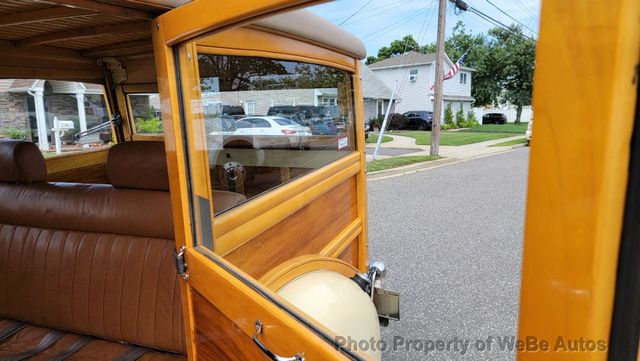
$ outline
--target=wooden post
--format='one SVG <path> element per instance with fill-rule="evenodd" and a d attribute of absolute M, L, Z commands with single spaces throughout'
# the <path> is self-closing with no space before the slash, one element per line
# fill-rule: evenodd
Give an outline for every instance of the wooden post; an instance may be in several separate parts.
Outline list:
<path fill-rule="evenodd" d="M 442 116 L 443 86 L 443 72 L 444 50 L 445 23 L 446 21 L 446 4 L 447 0 L 439 0 L 438 28 L 437 35 L 436 65 L 435 74 L 435 88 L 434 111 L 434 115 L 432 125 L 430 152 L 430 156 L 439 156 L 440 123 Z"/>

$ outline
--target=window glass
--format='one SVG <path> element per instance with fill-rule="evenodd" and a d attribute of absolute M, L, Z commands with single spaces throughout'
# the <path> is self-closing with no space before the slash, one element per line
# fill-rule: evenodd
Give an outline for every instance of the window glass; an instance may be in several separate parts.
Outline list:
<path fill-rule="evenodd" d="M 106 147 L 112 142 L 112 130 L 103 86 L 98 84 L 38 79 L 0 79 L 0 139 L 5 138 L 25 140 L 35 142 L 46 157 L 50 157 Z"/>
<path fill-rule="evenodd" d="M 199 54 L 199 67 L 201 90 L 201 102 L 207 136 L 207 144 L 212 186 L 214 190 L 214 202 L 215 212 L 219 213 L 350 154 L 355 148 L 355 138 L 351 74 L 330 67 L 306 63 L 254 57 L 231 56 Z M 211 125 L 224 120 L 233 124 L 224 131 Z M 255 113 L 248 118 L 244 111 Z"/>
<path fill-rule="evenodd" d="M 163 129 L 159 93 L 146 93 L 144 94 L 130 94 L 127 96 L 130 109 L 134 124 L 134 130 L 136 134 L 146 134 L 150 135 L 163 133 Z"/>

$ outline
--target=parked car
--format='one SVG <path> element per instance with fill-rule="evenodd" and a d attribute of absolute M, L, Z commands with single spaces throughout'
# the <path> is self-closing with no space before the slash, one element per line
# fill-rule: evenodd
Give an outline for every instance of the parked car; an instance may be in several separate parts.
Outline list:
<path fill-rule="evenodd" d="M 237 121 L 235 125 L 236 129 L 233 133 L 233 138 L 244 138 L 251 142 L 254 149 L 273 148 L 298 148 L 307 147 L 309 143 L 309 139 L 312 133 L 309 127 L 303 126 L 288 118 L 271 116 L 260 116 L 258 117 L 250 116 Z"/>
<path fill-rule="evenodd" d="M 222 115 L 230 116 L 231 117 L 236 120 L 244 118 L 246 115 L 243 107 L 242 106 L 238 106 L 224 105 L 222 108 Z"/>
<path fill-rule="evenodd" d="M 526 139 L 526 146 L 529 146 L 531 142 L 532 137 L 532 133 L 533 119 L 531 119 L 528 124 L 527 129 L 525 133 Z"/>
<path fill-rule="evenodd" d="M 431 130 L 433 121 L 433 113 L 429 111 L 409 111 L 402 114 L 407 118 L 407 123 L 403 129 L 429 130 Z"/>
<path fill-rule="evenodd" d="M 482 116 L 482 124 L 504 124 L 507 122 L 507 118 L 505 114 L 503 113 L 487 113 Z"/>

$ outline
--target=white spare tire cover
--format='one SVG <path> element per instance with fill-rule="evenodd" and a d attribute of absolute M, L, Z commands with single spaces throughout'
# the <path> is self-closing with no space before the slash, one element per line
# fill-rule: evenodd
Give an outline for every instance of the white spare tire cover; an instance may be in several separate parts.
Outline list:
<path fill-rule="evenodd" d="M 317 321 L 332 331 L 345 342 L 350 340 L 358 343 L 357 349 L 369 354 L 379 360 L 381 356 L 380 352 L 376 347 L 380 338 L 380 329 L 377 312 L 373 303 L 369 296 L 353 281 L 341 274 L 333 271 L 320 270 L 305 274 L 284 285 L 277 293 L 286 300 L 312 317 Z M 366 345 L 366 349 L 360 349 L 360 345 Z M 356 349 L 346 344 L 347 348 Z"/>

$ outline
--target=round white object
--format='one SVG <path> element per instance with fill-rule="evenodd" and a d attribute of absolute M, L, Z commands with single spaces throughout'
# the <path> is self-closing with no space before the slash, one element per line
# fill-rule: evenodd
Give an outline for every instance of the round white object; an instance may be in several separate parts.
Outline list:
<path fill-rule="evenodd" d="M 325 270 L 321 270 L 305 274 L 284 285 L 277 293 L 286 300 L 306 313 L 333 332 L 344 341 L 347 348 L 367 353 L 378 360 L 382 358 L 378 348 L 380 337 L 380 329 L 377 312 L 373 303 L 369 296 L 353 281 L 339 273 Z"/>

